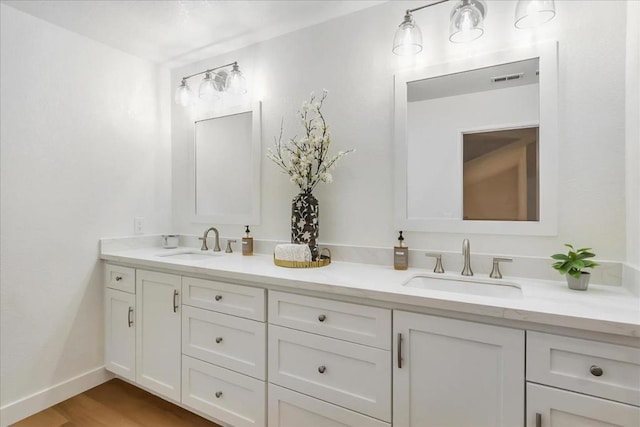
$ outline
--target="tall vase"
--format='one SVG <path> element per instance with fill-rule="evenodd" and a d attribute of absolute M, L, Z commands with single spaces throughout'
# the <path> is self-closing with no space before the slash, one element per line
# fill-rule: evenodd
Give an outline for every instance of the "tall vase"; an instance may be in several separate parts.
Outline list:
<path fill-rule="evenodd" d="M 318 248 L 317 241 L 319 229 L 319 206 L 317 200 L 310 191 L 303 191 L 293 198 L 292 202 L 291 221 L 291 243 L 307 244 L 311 251 L 313 261 L 317 260 L 318 254 Z"/>

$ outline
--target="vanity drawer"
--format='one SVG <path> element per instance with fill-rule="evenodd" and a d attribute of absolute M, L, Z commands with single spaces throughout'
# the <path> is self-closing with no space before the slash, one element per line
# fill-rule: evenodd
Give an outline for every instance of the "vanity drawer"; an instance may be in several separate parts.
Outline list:
<path fill-rule="evenodd" d="M 135 294 L 135 268 L 124 267 L 110 264 L 105 264 L 105 284 L 107 288 L 119 290 L 133 294 Z"/>
<path fill-rule="evenodd" d="M 183 300 L 183 304 L 247 318 L 260 321 L 265 321 L 265 290 L 258 288 L 215 281 L 183 277 L 182 282 Z"/>
<path fill-rule="evenodd" d="M 357 343 L 385 349 L 391 349 L 391 310 L 305 296 L 274 291 L 269 291 L 269 323 Z"/>
<path fill-rule="evenodd" d="M 183 306 L 182 317 L 182 353 L 262 380 L 265 380 L 266 324 L 264 323 L 187 306 Z"/>
<path fill-rule="evenodd" d="M 391 356 L 389 351 L 320 336 L 277 326 L 269 325 L 269 382 L 283 386 L 388 422 L 391 420 Z"/>
<path fill-rule="evenodd" d="M 390 424 L 357 413 L 343 408 L 269 383 L 268 388 L 268 427 L 292 427 L 311 426 L 334 427 L 390 427 Z"/>
<path fill-rule="evenodd" d="M 640 405 L 640 348 L 635 348 L 593 341 L 535 332 L 527 332 L 527 365 L 526 372 L 527 380 L 634 405 Z"/>
<path fill-rule="evenodd" d="M 185 356 L 182 356 L 182 403 L 212 417 L 235 427 L 264 427 L 266 420 L 266 386 L 265 382 Z"/>

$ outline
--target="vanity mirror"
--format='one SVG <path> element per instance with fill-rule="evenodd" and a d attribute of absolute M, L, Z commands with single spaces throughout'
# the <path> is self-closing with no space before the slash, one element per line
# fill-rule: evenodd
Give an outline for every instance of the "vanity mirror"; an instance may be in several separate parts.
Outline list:
<path fill-rule="evenodd" d="M 395 74 L 395 205 L 396 227 L 406 230 L 444 232 L 540 235 L 554 235 L 556 231 L 557 199 L 557 80 L 557 45 L 553 42 L 487 54 L 464 60 Z"/>
<path fill-rule="evenodd" d="M 230 108 L 221 114 L 195 121 L 194 136 L 194 149 L 192 165 L 192 188 L 190 192 L 193 209 L 192 221 L 197 222 L 223 224 L 258 224 L 260 220 L 260 169 L 261 147 L 261 107 L 259 102 L 251 106 Z"/>

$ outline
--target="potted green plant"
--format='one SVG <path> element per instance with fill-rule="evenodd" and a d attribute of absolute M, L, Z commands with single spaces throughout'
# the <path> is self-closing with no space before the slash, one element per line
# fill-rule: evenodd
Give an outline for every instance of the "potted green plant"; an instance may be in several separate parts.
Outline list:
<path fill-rule="evenodd" d="M 591 248 L 581 248 L 576 250 L 571 244 L 564 244 L 570 249 L 567 254 L 555 254 L 550 257 L 557 261 L 551 266 L 566 276 L 568 287 L 575 290 L 587 290 L 590 277 L 590 273 L 583 270 L 584 268 L 595 268 L 598 264 L 588 259 L 596 256 L 591 252 Z"/>

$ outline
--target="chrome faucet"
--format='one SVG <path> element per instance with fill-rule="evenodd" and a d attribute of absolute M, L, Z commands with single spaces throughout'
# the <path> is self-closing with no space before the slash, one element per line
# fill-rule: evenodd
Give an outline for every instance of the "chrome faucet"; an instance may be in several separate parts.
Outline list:
<path fill-rule="evenodd" d="M 207 241 L 208 233 L 211 231 L 213 231 L 215 235 L 215 241 L 213 251 L 216 252 L 220 252 L 221 250 L 220 246 L 219 245 L 219 234 L 218 230 L 214 227 L 211 227 L 205 231 L 203 237 L 199 239 L 203 241 L 201 249 L 203 251 L 205 251 L 209 249 L 207 245 Z"/>
<path fill-rule="evenodd" d="M 462 252 L 464 263 L 463 269 L 461 273 L 461 275 L 466 276 L 473 276 L 473 272 L 471 268 L 470 261 L 470 244 L 468 239 L 464 239 L 463 241 Z"/>

